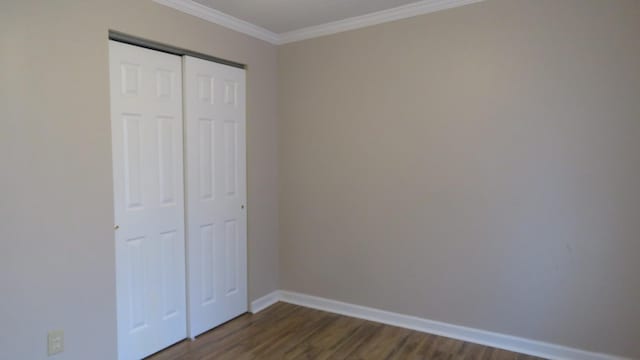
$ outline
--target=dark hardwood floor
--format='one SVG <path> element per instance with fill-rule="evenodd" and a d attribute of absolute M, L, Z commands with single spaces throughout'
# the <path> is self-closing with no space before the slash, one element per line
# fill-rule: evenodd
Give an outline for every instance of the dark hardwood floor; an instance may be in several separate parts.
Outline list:
<path fill-rule="evenodd" d="M 287 359 L 365 359 L 369 360 L 382 359 L 495 359 L 532 360 L 537 358 L 438 336 L 339 315 L 284 303 L 278 303 L 255 315 L 245 314 L 215 329 L 200 336 L 194 341 L 186 340 L 150 357 L 153 360 L 164 360 L 175 359 L 194 360 Z"/>

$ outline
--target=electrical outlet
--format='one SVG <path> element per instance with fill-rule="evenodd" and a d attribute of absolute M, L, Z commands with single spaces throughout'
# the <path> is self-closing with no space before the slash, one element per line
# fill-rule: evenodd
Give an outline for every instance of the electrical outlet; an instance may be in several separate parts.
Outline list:
<path fill-rule="evenodd" d="M 55 330 L 48 333 L 48 355 L 51 356 L 60 353 L 64 351 L 64 332 L 61 330 Z"/>

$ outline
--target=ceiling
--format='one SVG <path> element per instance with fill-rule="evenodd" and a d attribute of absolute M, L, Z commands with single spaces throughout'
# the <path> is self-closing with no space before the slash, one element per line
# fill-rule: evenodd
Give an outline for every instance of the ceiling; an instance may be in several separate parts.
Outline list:
<path fill-rule="evenodd" d="M 285 33 L 309 27 L 390 9 L 409 4 L 420 2 L 415 0 L 267 0 L 195 0 L 196 2 L 250 23 L 257 25 L 277 34 Z"/>

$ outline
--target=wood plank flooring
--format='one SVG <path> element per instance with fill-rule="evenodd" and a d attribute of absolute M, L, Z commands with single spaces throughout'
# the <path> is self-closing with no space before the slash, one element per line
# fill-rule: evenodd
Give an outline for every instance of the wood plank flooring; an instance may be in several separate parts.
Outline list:
<path fill-rule="evenodd" d="M 200 336 L 194 341 L 186 340 L 150 357 L 153 360 L 227 360 L 260 359 L 272 360 L 291 359 L 364 359 L 368 360 L 385 359 L 393 360 L 408 359 L 439 359 L 465 360 L 469 359 L 506 360 L 533 360 L 537 358 L 443 337 L 334 314 L 280 302 L 255 315 L 245 314 L 215 329 Z"/>

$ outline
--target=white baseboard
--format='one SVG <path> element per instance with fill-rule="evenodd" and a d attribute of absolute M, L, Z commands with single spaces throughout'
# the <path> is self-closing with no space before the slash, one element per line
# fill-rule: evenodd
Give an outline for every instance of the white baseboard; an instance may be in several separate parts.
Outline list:
<path fill-rule="evenodd" d="M 433 334 L 511 351 L 554 360 L 623 360 L 624 358 L 605 354 L 590 352 L 578 349 L 482 330 L 430 320 L 386 311 L 324 298 L 287 291 L 279 290 L 271 293 L 251 303 L 251 313 L 256 313 L 279 301 L 348 316 Z"/>
<path fill-rule="evenodd" d="M 270 293 L 251 302 L 250 307 L 250 312 L 255 314 L 265 309 L 279 301 L 281 297 L 280 293 L 281 292 L 277 290 Z"/>

